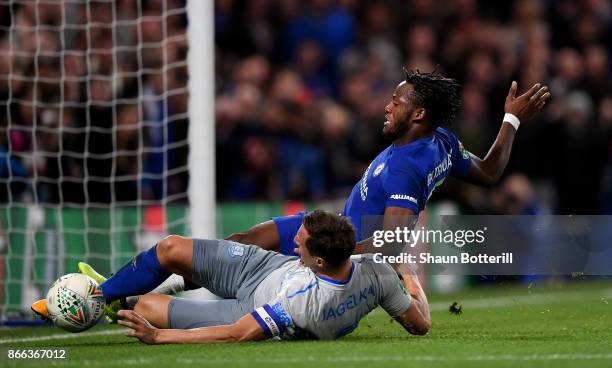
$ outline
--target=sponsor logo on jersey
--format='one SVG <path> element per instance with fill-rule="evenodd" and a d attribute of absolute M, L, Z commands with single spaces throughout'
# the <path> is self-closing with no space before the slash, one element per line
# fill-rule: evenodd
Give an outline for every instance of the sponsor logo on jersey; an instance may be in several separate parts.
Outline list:
<path fill-rule="evenodd" d="M 254 313 L 258 314 L 258 315 L 270 331 L 272 337 L 276 337 L 280 335 L 281 332 L 279 327 L 270 314 L 266 311 L 265 306 L 263 307 L 257 308 Z"/>
<path fill-rule="evenodd" d="M 367 179 L 368 174 L 372 164 L 371 162 L 370 164 L 367 168 L 360 182 L 360 194 L 362 201 L 365 201 L 367 197 L 368 188 Z"/>
<path fill-rule="evenodd" d="M 446 173 L 452 166 L 452 161 L 451 157 L 452 153 L 452 148 L 448 154 L 447 153 L 447 158 L 443 160 L 428 174 L 427 179 L 427 185 L 430 186 L 435 181 L 437 186 L 442 183 L 443 180 L 438 183 L 436 179 Z"/>
<path fill-rule="evenodd" d="M 231 245 L 228 249 L 229 256 L 233 258 L 238 257 L 242 257 L 244 254 L 244 246 L 235 244 L 233 245 Z"/>
<path fill-rule="evenodd" d="M 383 170 L 385 166 L 385 164 L 384 162 L 377 166 L 373 173 L 373 177 L 377 177 Z"/>
<path fill-rule="evenodd" d="M 272 318 L 273 317 L 268 316 L 264 318 L 264 322 L 267 324 L 270 329 L 273 336 L 278 336 L 280 333 L 278 327 Z"/>
<path fill-rule="evenodd" d="M 409 195 L 401 194 L 394 194 L 390 196 L 390 199 L 397 200 L 407 200 L 412 202 L 416 204 L 418 204 L 418 203 L 417 199 Z"/>

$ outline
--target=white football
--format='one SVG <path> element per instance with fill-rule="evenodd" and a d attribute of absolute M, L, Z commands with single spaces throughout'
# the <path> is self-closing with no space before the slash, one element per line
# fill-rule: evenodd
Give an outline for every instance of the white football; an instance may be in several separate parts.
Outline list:
<path fill-rule="evenodd" d="M 53 284 L 47 294 L 46 300 L 47 310 L 51 319 L 56 326 L 70 332 L 81 332 L 90 328 L 95 325 L 102 316 L 104 311 L 105 303 L 102 291 L 97 282 L 88 276 L 78 273 L 73 273 L 61 277 Z"/>

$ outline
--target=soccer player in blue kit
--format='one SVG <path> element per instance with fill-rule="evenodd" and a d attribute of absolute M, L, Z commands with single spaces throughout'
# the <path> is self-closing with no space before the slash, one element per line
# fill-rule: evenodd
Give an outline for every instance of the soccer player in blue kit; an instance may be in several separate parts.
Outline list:
<path fill-rule="evenodd" d="M 499 180 L 508 162 L 514 138 L 521 121 L 528 119 L 543 107 L 550 95 L 547 87 L 537 83 L 525 93 L 517 97 L 517 83 L 513 81 L 504 104 L 505 115 L 497 137 L 484 159 L 480 159 L 466 150 L 456 136 L 444 127 L 452 122 L 460 105 L 459 86 L 456 81 L 438 74 L 404 70 L 407 78 L 397 86 L 385 110 L 385 120 L 382 132 L 392 143 L 373 160 L 349 195 L 341 215 L 348 217 L 356 229 L 358 243 L 356 253 L 371 252 L 371 229 L 362 229 L 362 221 L 369 216 L 383 216 L 383 226 L 413 226 L 434 190 L 450 175 L 471 183 L 487 186 L 491 186 Z M 275 218 L 255 226 L 246 232 L 233 234 L 226 239 L 245 244 L 255 244 L 265 249 L 277 251 L 291 256 L 297 246 L 293 240 L 306 212 L 302 212 L 295 215 Z"/>

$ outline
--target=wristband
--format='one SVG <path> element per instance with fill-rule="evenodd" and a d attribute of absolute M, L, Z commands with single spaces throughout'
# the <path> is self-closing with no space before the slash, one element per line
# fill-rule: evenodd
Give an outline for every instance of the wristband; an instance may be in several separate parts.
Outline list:
<path fill-rule="evenodd" d="M 519 130 L 518 129 L 520 125 L 520 121 L 516 115 L 510 113 L 506 113 L 504 116 L 503 121 L 508 123 L 513 126 L 515 130 Z"/>

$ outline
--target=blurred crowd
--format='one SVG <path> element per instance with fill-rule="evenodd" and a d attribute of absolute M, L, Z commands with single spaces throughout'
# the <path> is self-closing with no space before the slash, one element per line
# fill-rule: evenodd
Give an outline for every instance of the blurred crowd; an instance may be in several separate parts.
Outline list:
<path fill-rule="evenodd" d="M 381 137 L 384 109 L 396 84 L 403 79 L 402 66 L 427 72 L 435 70 L 462 83 L 462 108 L 451 127 L 468 149 L 483 158 L 492 143 L 501 123 L 505 96 L 512 80 L 517 80 L 521 92 L 537 82 L 549 84 L 553 97 L 541 114 L 521 125 L 506 176 L 492 192 L 454 181 L 440 188 L 433 200 L 450 198 L 460 201 L 468 211 L 499 213 L 612 213 L 612 81 L 610 73 L 612 45 L 612 2 L 608 0 L 523 0 L 500 2 L 469 0 L 398 0 L 376 1 L 342 0 L 259 0 L 245 1 L 219 0 L 215 2 L 217 158 L 217 193 L 220 200 L 315 200 L 345 196 L 377 153 L 388 144 Z"/>
<path fill-rule="evenodd" d="M 3 1 L 0 5 L 0 139 L 0 202 L 35 201 L 41 203 L 91 203 L 130 202 L 141 200 L 185 199 L 187 183 L 187 76 L 186 56 L 187 50 L 185 1 L 176 0 L 58 1 L 15 1 Z"/>

